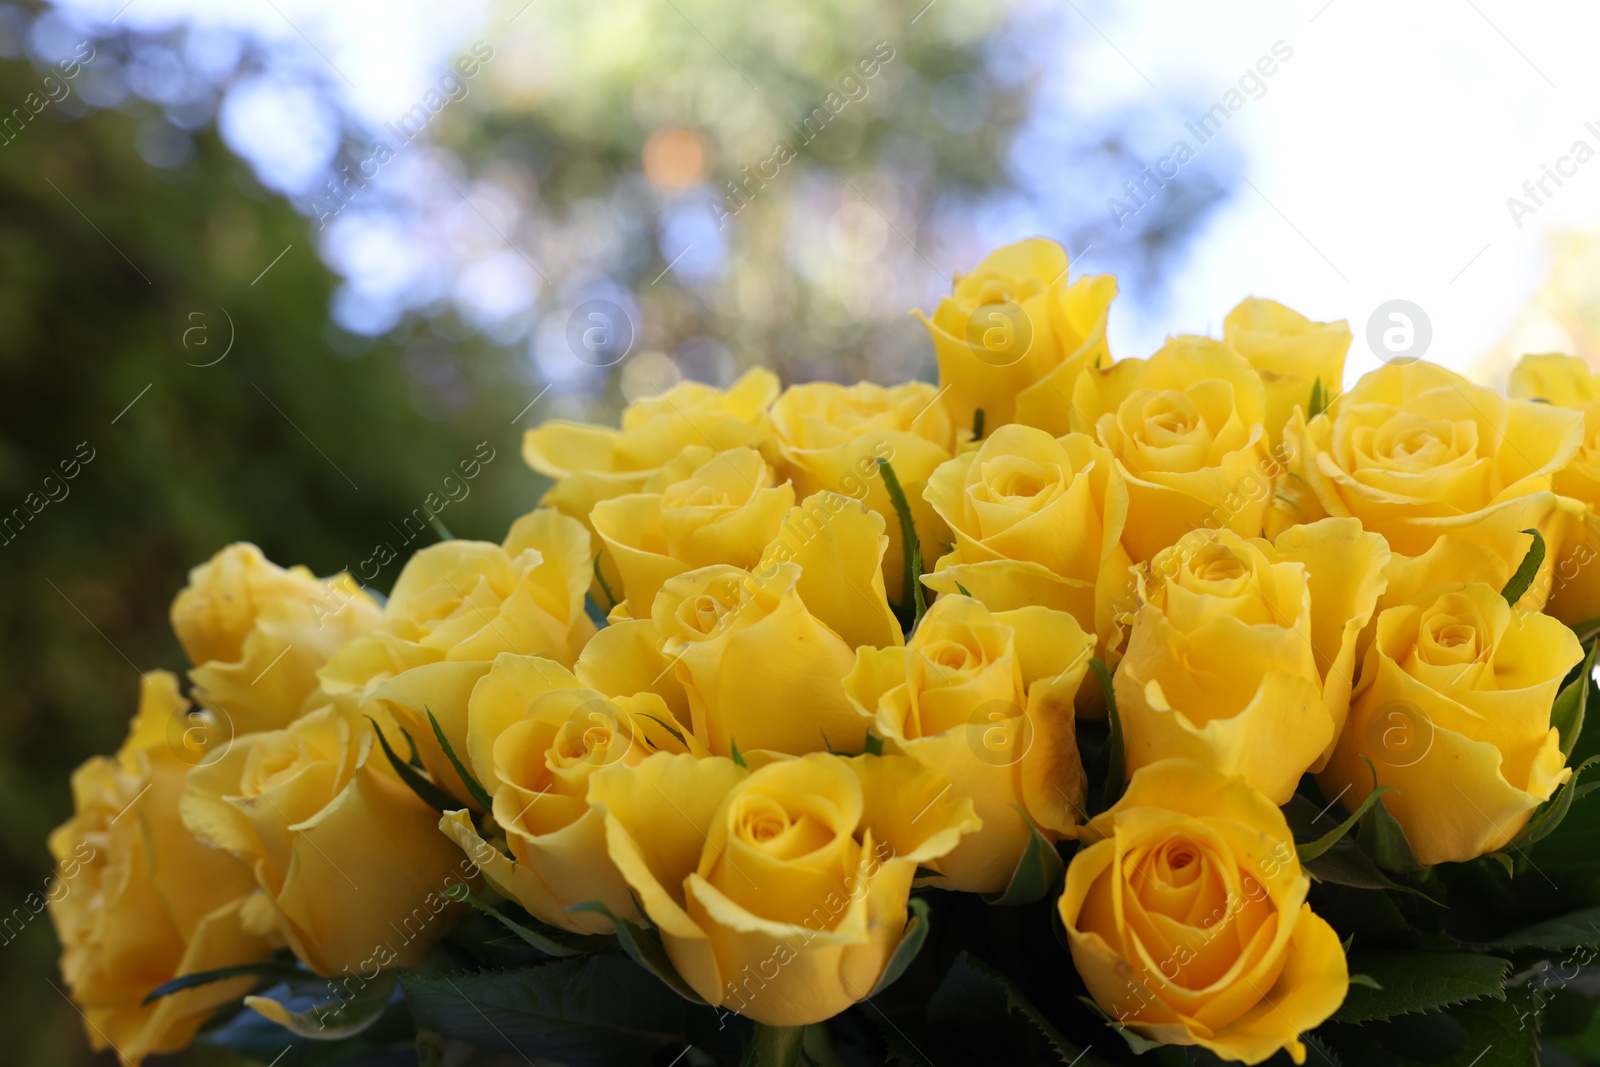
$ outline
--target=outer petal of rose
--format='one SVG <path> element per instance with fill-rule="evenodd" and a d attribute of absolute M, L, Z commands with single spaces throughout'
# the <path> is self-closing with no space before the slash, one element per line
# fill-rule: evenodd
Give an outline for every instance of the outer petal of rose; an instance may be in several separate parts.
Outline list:
<path fill-rule="evenodd" d="M 749 773 L 726 758 L 657 754 L 634 767 L 618 764 L 601 769 L 590 778 L 590 802 L 605 813 L 607 852 L 639 900 L 647 917 L 661 930 L 663 942 L 679 974 L 704 999 L 713 1004 L 723 1000 L 723 979 L 706 933 L 685 910 L 685 883 L 699 865 L 709 832 L 728 792 Z"/>
<path fill-rule="evenodd" d="M 1470 515 L 1415 520 L 1416 544 L 1431 546 L 1439 536 L 1454 534 L 1488 547 L 1499 554 L 1512 572 L 1519 566 L 1532 541 L 1520 532 L 1531 527 L 1539 529 L 1546 543 L 1546 556 L 1531 586 L 1515 606 L 1524 611 L 1540 611 L 1554 584 L 1554 569 L 1565 548 L 1563 535 L 1573 517 L 1581 515 L 1587 509 L 1579 502 L 1548 491 L 1513 498 Z M 1413 541 L 1411 536 L 1390 537 L 1392 548 L 1395 541 Z"/>
<path fill-rule="evenodd" d="M 1593 373 L 1586 361 L 1580 357 L 1556 353 L 1523 355 L 1511 372 L 1508 393 L 1516 399 L 1541 400 L 1560 407 L 1579 408 L 1600 397 Z"/>
<path fill-rule="evenodd" d="M 1197 1037 L 1196 1043 L 1223 1057 L 1251 1064 L 1263 1062 L 1284 1047 L 1298 1065 L 1306 1061 L 1305 1049 L 1297 1035 L 1312 1030 L 1332 1015 L 1341 1006 L 1348 989 L 1348 964 L 1337 934 L 1326 921 L 1312 912 L 1309 905 L 1302 905 L 1294 924 L 1284 966 L 1276 982 L 1257 1004 L 1236 1021 L 1216 1029 L 1212 1038 Z"/>
<path fill-rule="evenodd" d="M 428 718 L 430 712 L 439 725 L 456 756 L 465 763 L 469 758 L 468 735 L 468 705 L 474 686 L 489 672 L 490 664 L 479 661 L 447 661 L 413 668 L 383 682 L 372 693 L 371 700 L 383 702 L 408 732 L 433 780 L 464 804 L 471 804 L 471 794 L 445 753 Z"/>
<path fill-rule="evenodd" d="M 553 616 L 569 620 L 584 613 L 584 598 L 591 582 L 594 550 L 588 531 L 582 523 L 551 508 L 540 508 L 518 518 L 511 526 L 503 542 L 507 555 L 514 558 L 531 549 L 540 553 L 541 561 L 535 573 L 541 589 L 541 606 Z"/>
<path fill-rule="evenodd" d="M 1260 534 L 1272 496 L 1265 491 L 1254 497 L 1240 488 L 1249 479 L 1263 480 L 1262 472 L 1272 468 L 1264 433 L 1256 429 L 1248 446 L 1224 456 L 1220 465 L 1186 473 L 1148 472 L 1143 476 L 1121 464 L 1128 491 L 1128 516 L 1121 540 L 1135 562 L 1147 561 L 1164 548 L 1175 543 L 1193 528 L 1226 528 L 1247 537 Z M 1243 497 L 1240 507 L 1230 509 L 1224 502 L 1231 496 Z"/>
<path fill-rule="evenodd" d="M 1113 680 L 1124 732 L 1125 764 L 1129 774 L 1156 760 L 1177 757 L 1200 761 L 1228 774 L 1238 774 L 1278 804 L 1287 803 L 1301 776 L 1333 739 L 1332 726 L 1323 707 L 1319 687 L 1308 678 L 1273 672 L 1264 675 L 1252 702 L 1238 714 L 1197 725 L 1180 710 L 1170 707 L 1155 680 L 1146 683 L 1131 677 L 1126 661 Z"/>
<path fill-rule="evenodd" d="M 1071 399 L 1078 376 L 1086 369 L 1110 364 L 1111 356 L 1105 333 L 1109 306 L 1117 293 L 1117 281 L 1111 274 L 1081 277 L 1073 286 L 1070 299 L 1052 306 L 1058 338 L 1077 337 L 1081 341 L 1065 359 L 1036 382 L 1022 389 L 1016 397 L 1016 422 L 1042 428 L 1058 437 L 1072 431 Z"/>
<path fill-rule="evenodd" d="M 889 605 L 881 563 L 890 540 L 883 517 L 843 494 L 822 491 L 807 498 L 787 515 L 777 537 L 754 570 L 761 579 L 770 573 L 769 564 L 791 560 L 800 564 L 801 572 L 796 588 L 807 609 L 840 636 L 852 649 L 865 645 L 880 647 L 904 645 L 903 632 Z"/>
<path fill-rule="evenodd" d="M 459 910 L 443 893 L 459 880 L 460 850 L 438 830 L 436 814 L 397 781 L 364 768 L 329 805 L 294 829 L 293 857 L 278 902 L 286 935 L 299 958 L 320 975 L 332 975 L 346 965 L 357 970 L 381 945 L 393 947 L 398 967 L 417 963 L 429 946 L 451 926 Z M 333 857 L 392 857 L 388 865 L 361 864 L 359 882 L 353 881 Z M 393 924 L 405 922 L 405 933 Z"/>
<path fill-rule="evenodd" d="M 622 577 L 623 587 L 623 604 L 631 618 L 647 617 L 656 593 L 667 580 L 690 569 L 690 565 L 663 552 L 642 547 L 653 538 L 665 541 L 660 537 L 661 495 L 656 493 L 635 493 L 621 496 L 598 503 L 590 514 L 590 519 Z"/>
<path fill-rule="evenodd" d="M 1357 520 L 1331 518 L 1288 529 L 1273 546 L 1278 557 L 1306 565 L 1311 595 L 1311 634 L 1318 669 L 1323 675 L 1323 702 L 1333 726 L 1333 736 L 1311 770 L 1316 772 L 1325 766 L 1346 718 L 1356 670 L 1357 638 L 1372 617 L 1378 599 L 1388 585 L 1384 570 L 1392 554 L 1381 536 L 1363 531 Z"/>
<path fill-rule="evenodd" d="M 609 696 L 621 696 L 650 692 L 661 697 L 678 723 L 686 729 L 693 729 L 687 698 L 674 672 L 669 669 L 673 661 L 660 651 L 659 631 L 648 614 L 643 619 L 614 622 L 599 631 L 584 648 L 572 670 L 585 686 Z"/>

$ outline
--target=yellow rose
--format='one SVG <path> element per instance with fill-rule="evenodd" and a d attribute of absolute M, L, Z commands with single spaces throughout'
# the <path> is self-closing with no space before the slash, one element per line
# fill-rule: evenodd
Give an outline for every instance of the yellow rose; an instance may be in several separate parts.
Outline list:
<path fill-rule="evenodd" d="M 588 783 L 594 772 L 613 763 L 637 764 L 654 751 L 687 752 L 686 727 L 674 720 L 664 701 L 650 692 L 612 698 L 590 689 L 560 665 L 540 658 L 502 654 L 474 688 L 469 704 L 468 748 L 474 775 L 493 798 L 492 814 L 512 854 L 511 859 L 480 837 L 466 810 L 447 813 L 439 825 L 479 867 L 491 885 L 547 923 L 578 932 L 611 933 L 612 922 L 599 913 L 565 911 L 569 906 L 592 900 L 604 902 L 615 914 L 638 919 L 625 883 L 606 855 L 602 817 L 587 805 Z"/>
<path fill-rule="evenodd" d="M 1600 382 L 1583 359 L 1557 354 L 1525 355 L 1511 373 L 1510 394 L 1513 398 L 1537 400 L 1582 413 L 1585 431 L 1578 447 L 1566 465 L 1554 473 L 1554 492 L 1584 504 L 1583 512 L 1562 510 L 1560 517 L 1561 552 L 1541 578 L 1550 594 L 1544 609 L 1562 621 L 1573 625 L 1600 616 L 1600 567 L 1590 566 L 1600 554 L 1600 519 L 1595 511 L 1600 505 Z"/>
<path fill-rule="evenodd" d="M 1324 396 L 1330 399 L 1341 392 L 1344 364 L 1352 337 L 1346 321 L 1316 322 L 1273 300 L 1249 298 L 1237 305 L 1225 318 L 1223 340 L 1249 362 L 1259 374 L 1265 387 L 1267 411 L 1266 426 L 1271 441 L 1281 441 L 1283 428 L 1296 407 L 1307 409 L 1314 386 L 1319 382 Z"/>
<path fill-rule="evenodd" d="M 1426 864 L 1467 860 L 1502 847 L 1527 823 L 1534 809 L 1570 776 L 1549 712 L 1565 674 L 1584 657 L 1574 632 L 1548 615 L 1511 609 L 1495 587 L 1479 583 L 1451 583 L 1425 591 L 1379 615 L 1343 736 L 1318 785 L 1354 810 L 1377 783 L 1394 787 L 1381 800 L 1404 828 L 1417 859 Z"/>
<path fill-rule="evenodd" d="M 669 580 L 653 603 L 652 615 L 662 650 L 687 695 L 696 737 L 712 754 L 730 754 L 735 743 L 744 752 L 766 749 L 794 754 L 834 749 L 858 752 L 865 743 L 866 724 L 853 709 L 841 683 L 854 662 L 853 648 L 808 609 L 798 590 L 803 568 L 791 561 L 766 568 L 772 577 L 760 577 L 727 565 L 704 568 Z"/>
<path fill-rule="evenodd" d="M 1348 990 L 1348 967 L 1337 933 L 1305 903 L 1311 880 L 1301 870 L 1292 835 L 1280 810 L 1242 780 L 1194 762 L 1174 759 L 1151 764 L 1135 774 L 1122 800 L 1079 830 L 1084 847 L 1072 858 L 1058 905 L 1076 968 L 1095 1000 L 1114 1018 L 1146 1038 L 1167 1044 L 1200 1046 L 1225 1059 L 1256 1065 L 1285 1049 L 1297 1065 L 1306 1061 L 1306 1050 L 1298 1035 L 1319 1025 L 1338 1009 Z"/>
<path fill-rule="evenodd" d="M 721 563 L 747 568 L 755 564 L 795 501 L 795 487 L 777 483 L 776 475 L 757 451 L 741 447 L 718 453 L 703 446 L 691 446 L 647 479 L 642 491 L 597 502 L 589 518 L 621 575 L 626 617 L 645 618 L 663 582 L 690 569 Z"/>
<path fill-rule="evenodd" d="M 380 609 L 346 573 L 318 581 L 304 566 L 284 570 L 269 562 L 255 545 L 236 542 L 190 572 L 188 585 L 175 597 L 170 610 L 171 624 L 193 666 L 190 674 L 199 703 L 226 718 L 233 734 L 283 727 L 298 716 L 306 697 L 317 685 L 316 672 L 345 645 L 378 625 Z"/>
<path fill-rule="evenodd" d="M 1069 434 L 1058 439 L 1036 428 L 1013 425 L 997 428 L 975 452 L 965 452 L 939 467 L 929 480 L 925 497 L 954 534 L 955 544 L 923 583 L 945 596 L 965 590 L 994 610 L 1009 610 L 1035 603 L 1071 613 L 1085 631 L 1095 634 L 1103 656 L 1113 645 L 1117 598 L 1130 561 L 1122 545 L 1128 498 L 1125 483 L 1109 453 L 1085 434 Z"/>
<path fill-rule="evenodd" d="M 1305 770 L 1322 768 L 1343 728 L 1354 674 L 1357 638 L 1374 611 L 1389 554 L 1383 540 L 1349 519 L 1330 519 L 1288 530 L 1276 543 L 1243 539 L 1229 531 L 1194 531 L 1139 570 L 1139 601 L 1127 648 L 1114 677 L 1128 772 L 1171 757 L 1194 759 L 1243 778 L 1278 804 L 1287 802 Z"/>
<path fill-rule="evenodd" d="M 1581 512 L 1581 505 L 1553 493 L 1554 475 L 1566 465 L 1582 441 L 1582 416 L 1549 405 L 1503 398 L 1439 366 L 1419 361 L 1385 366 L 1364 376 L 1353 388 L 1336 399 L 1325 414 L 1307 422 L 1302 413 L 1295 413 L 1285 430 L 1292 470 L 1304 480 L 1329 515 L 1359 518 L 1365 528 L 1383 535 L 1396 553 L 1420 556 L 1440 537 L 1450 533 L 1486 546 L 1517 567 L 1530 545 L 1522 529 L 1539 528 L 1550 549 L 1536 582 L 1521 602 L 1523 608 L 1538 609 L 1548 591 L 1552 567 L 1561 550 L 1559 519 L 1562 512 Z"/>
<path fill-rule="evenodd" d="M 902 600 L 903 551 L 897 516 L 877 461 L 889 460 L 907 499 L 922 552 L 924 569 L 932 567 L 949 535 L 921 494 L 931 471 L 950 457 L 956 440 L 950 417 L 934 386 L 918 381 L 890 388 L 863 382 L 850 386 L 819 382 L 789 387 L 774 404 L 770 416 L 782 462 L 801 499 L 825 490 L 851 497 L 883 517 L 892 535 L 882 563 L 890 599 L 897 604 Z"/>
<path fill-rule="evenodd" d="M 1029 819 L 1052 841 L 1075 826 L 1085 783 L 1077 747 L 1073 701 L 1086 673 L 1094 644 L 1070 614 L 1038 606 L 991 614 L 982 604 L 964 596 L 943 596 L 930 609 L 905 649 L 858 649 L 855 667 L 845 681 L 846 692 L 894 753 L 904 754 L 954 785 L 954 795 L 970 797 L 984 827 L 930 867 L 944 876 L 933 884 L 957 890 L 991 893 L 1004 891 L 1030 838 Z"/>
<path fill-rule="evenodd" d="M 1259 376 L 1247 361 L 1226 344 L 1201 336 L 1173 337 L 1148 360 L 1130 359 L 1084 372 L 1078 379 L 1071 404 L 1072 429 L 1092 433 L 1112 453 L 1127 484 L 1128 512 L 1122 540 L 1135 563 L 1146 561 L 1194 528 L 1226 528 L 1247 537 L 1260 535 L 1280 465 L 1268 450 L 1265 391 Z"/>
<path fill-rule="evenodd" d="M 747 771 L 728 759 L 656 754 L 635 766 L 615 764 L 593 774 L 589 801 L 604 813 L 607 851 L 657 928 L 677 972 L 704 1000 L 768 1025 L 797 1026 L 826 1020 L 870 994 L 904 933 L 909 892 L 918 865 L 936 861 L 980 825 L 969 800 L 946 797 L 948 785 L 904 757 L 809 755 Z"/>
<path fill-rule="evenodd" d="M 377 702 L 409 735 L 434 781 L 466 805 L 471 797 L 434 734 L 430 712 L 458 756 L 465 752 L 468 695 L 496 657 L 503 652 L 542 656 L 569 667 L 596 628 L 583 609 L 592 569 L 588 534 L 579 523 L 551 509 L 537 509 L 515 522 L 502 545 L 453 539 L 421 550 L 412 557 L 396 581 L 377 632 L 351 643 L 319 674 L 324 692 L 331 696 L 358 695 L 358 703 Z"/>
<path fill-rule="evenodd" d="M 974 428 L 976 411 L 981 409 L 986 430 L 1019 420 L 1060 434 L 1070 429 L 1060 410 L 1080 371 L 1110 359 L 1105 336 L 1108 309 L 1117 291 L 1115 278 L 1109 275 L 1082 277 L 1068 285 L 1068 255 L 1058 243 L 1035 237 L 995 250 L 971 273 L 956 278 L 951 296 L 943 299 L 931 318 L 919 314 L 934 341 L 944 405 L 957 429 Z"/>
<path fill-rule="evenodd" d="M 620 429 L 556 420 L 549 421 L 525 432 L 522 455 L 528 466 L 556 481 L 540 502 L 584 522 L 598 501 L 640 490 L 651 474 L 688 445 L 705 446 L 721 451 L 737 447 L 758 447 L 766 435 L 759 423 L 780 389 L 776 376 L 764 368 L 751 368 L 726 391 L 688 380 L 655 397 L 634 401 L 623 412 Z"/>
<path fill-rule="evenodd" d="M 247 868 L 226 854 L 205 847 L 186 831 L 178 812 L 189 762 L 168 741 L 189 710 L 172 674 L 158 671 L 144 675 L 139 709 L 128 740 L 114 758 L 92 757 L 71 777 L 75 814 L 50 835 L 57 875 L 44 895 L 62 947 L 61 970 L 73 999 L 83 1011 L 88 1039 L 94 1049 L 114 1048 L 124 1065 L 138 1065 L 146 1056 L 183 1049 L 214 1010 L 250 990 L 250 979 L 216 982 L 142 1004 L 153 988 L 176 977 L 266 959 L 275 947 L 274 922 Z"/>
<path fill-rule="evenodd" d="M 197 838 L 246 862 L 276 910 L 283 935 L 298 958 L 319 975 L 416 964 L 430 945 L 449 930 L 459 913 L 444 891 L 475 876 L 475 868 L 437 828 L 438 815 L 395 776 L 381 753 L 375 754 L 375 732 L 368 720 L 338 703 L 309 712 L 286 729 L 239 737 L 225 755 L 190 772 L 181 807 L 184 823 Z"/>

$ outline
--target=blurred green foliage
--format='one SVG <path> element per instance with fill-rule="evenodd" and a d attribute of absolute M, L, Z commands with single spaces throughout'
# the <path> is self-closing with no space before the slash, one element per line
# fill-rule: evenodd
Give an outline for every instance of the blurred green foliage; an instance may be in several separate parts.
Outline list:
<path fill-rule="evenodd" d="M 508 359 L 468 335 L 442 336 L 449 323 L 421 324 L 390 341 L 341 355 L 330 344 L 325 312 L 333 281 L 314 253 L 305 218 L 257 189 L 244 167 L 212 135 L 201 136 L 192 163 L 176 175 L 152 171 L 133 150 L 135 118 L 117 110 L 59 122 L 49 108 L 0 151 L 0 506 L 6 514 L 56 495 L 0 548 L 0 673 L 7 682 L 0 732 L 0 915 L 10 915 L 50 877 L 45 835 L 70 811 L 69 772 L 84 758 L 116 748 L 135 705 L 139 670 L 185 666 L 167 622 L 167 607 L 191 567 L 231 540 L 252 540 L 279 563 L 304 563 L 320 574 L 358 566 L 381 540 L 406 552 L 400 522 L 484 440 L 497 452 L 466 496 L 440 516 L 457 536 L 499 540 L 510 520 L 533 505 L 542 487 L 517 456 L 520 431 L 510 420 L 532 396 L 508 376 Z M 48 916 L 41 912 L 0 948 L 0 1029 L 11 1041 L 0 1061 L 32 1064 L 90 1062 L 75 1009 L 53 990 L 57 946 Z M 449 347 L 455 365 L 473 381 L 445 423 L 419 415 L 405 350 Z M 31 64 L 0 63 L 0 102 L 20 102 L 39 82 Z M 82 444 L 94 458 L 66 482 L 58 465 Z M 397 560 L 371 582 L 386 591 L 400 569 Z M 211 367 L 227 341 L 230 315 L 236 335 L 230 352 Z"/>

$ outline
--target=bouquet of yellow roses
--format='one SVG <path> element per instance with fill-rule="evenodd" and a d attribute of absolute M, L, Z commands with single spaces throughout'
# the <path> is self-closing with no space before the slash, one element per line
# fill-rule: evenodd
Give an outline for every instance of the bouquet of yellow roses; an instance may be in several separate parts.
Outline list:
<path fill-rule="evenodd" d="M 688 382 L 626 408 L 619 428 L 550 421 L 526 434 L 524 459 L 554 485 L 499 543 L 447 539 L 414 553 L 385 599 L 343 575 L 322 580 L 237 543 L 194 570 L 170 612 L 190 670 L 147 674 L 125 745 L 74 774 L 75 815 L 50 838 L 59 869 L 49 894 L 66 980 L 94 1043 L 131 1065 L 201 1040 L 261 1061 L 705 1065 L 1265 1063 L 1514 1065 L 1594 1062 L 1600 931 L 1600 805 L 1584 775 L 1600 754 L 1600 723 L 1586 721 L 1600 607 L 1600 380 L 1571 356 L 1529 356 L 1514 370 L 1509 399 L 1420 360 L 1393 360 L 1339 394 L 1350 331 L 1253 298 L 1227 314 L 1222 337 L 1176 336 L 1148 359 L 1111 359 L 1104 332 L 1115 280 L 1069 276 L 1062 249 L 1036 239 L 995 251 L 927 317 L 939 383 L 791 385 L 755 368 L 725 390 Z"/>

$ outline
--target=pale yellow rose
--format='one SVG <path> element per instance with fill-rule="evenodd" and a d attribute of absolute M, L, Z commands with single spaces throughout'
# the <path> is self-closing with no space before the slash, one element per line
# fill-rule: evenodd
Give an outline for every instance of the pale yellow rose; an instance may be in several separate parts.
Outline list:
<path fill-rule="evenodd" d="M 606 854 L 602 817 L 587 806 L 588 779 L 600 768 L 619 762 L 636 764 L 655 751 L 703 753 L 659 696 L 649 693 L 610 697 L 588 688 L 558 663 L 503 653 L 473 689 L 469 705 L 468 749 L 474 774 L 493 798 L 492 815 L 511 852 L 511 858 L 486 842 L 465 810 L 447 813 L 439 825 L 481 869 L 491 885 L 546 923 L 577 932 L 611 933 L 611 920 L 597 912 L 565 910 L 577 904 L 600 900 L 616 915 L 639 919 L 625 884 Z"/>
<path fill-rule="evenodd" d="M 1349 984 L 1348 965 L 1337 933 L 1305 903 L 1311 882 L 1300 866 L 1293 836 L 1280 809 L 1241 779 L 1188 760 L 1152 763 L 1135 774 L 1120 802 L 1079 830 L 1084 847 L 1072 858 L 1058 905 L 1076 969 L 1098 1004 L 1120 1024 L 1148 1039 L 1171 1045 L 1197 1045 L 1225 1059 L 1256 1065 L 1284 1049 L 1298 1065 L 1307 1061 L 1300 1035 L 1323 1023 L 1343 1003 Z"/>
<path fill-rule="evenodd" d="M 1283 429 L 1296 406 L 1308 412 L 1312 389 L 1320 382 L 1323 397 L 1330 400 L 1341 391 L 1345 359 L 1352 339 L 1347 322 L 1315 322 L 1276 301 L 1248 297 L 1225 317 L 1223 340 L 1249 362 L 1259 374 L 1265 387 L 1267 411 L 1266 426 L 1271 441 L 1281 441 Z"/>
<path fill-rule="evenodd" d="M 1582 514 L 1582 505 L 1554 492 L 1554 479 L 1583 442 L 1582 416 L 1550 405 L 1503 398 L 1437 365 L 1416 361 L 1373 370 L 1334 402 L 1325 414 L 1307 422 L 1300 412 L 1291 418 L 1285 432 L 1292 470 L 1304 480 L 1329 515 L 1357 517 L 1366 529 L 1383 535 L 1396 553 L 1419 556 L 1448 533 L 1489 547 L 1516 568 L 1530 546 L 1522 530 L 1539 529 L 1550 549 L 1536 582 L 1518 605 L 1529 610 L 1541 607 L 1551 585 L 1551 570 L 1562 552 L 1562 514 Z"/>
<path fill-rule="evenodd" d="M 1600 555 L 1600 427 L 1600 380 L 1581 358 L 1556 354 L 1525 355 L 1511 373 L 1510 394 L 1513 398 L 1541 401 L 1583 414 L 1584 430 L 1580 444 L 1566 464 L 1554 473 L 1554 492 L 1584 504 L 1583 511 L 1563 510 L 1559 517 L 1561 551 L 1539 580 L 1550 593 L 1543 609 L 1562 621 L 1573 625 L 1600 617 L 1600 566 L 1593 566 Z"/>
<path fill-rule="evenodd" d="M 1389 552 L 1381 539 L 1349 519 L 1328 519 L 1287 530 L 1275 544 L 1258 539 L 1247 541 L 1228 531 L 1194 531 L 1140 569 L 1140 599 L 1127 648 L 1114 676 L 1127 772 L 1171 757 L 1191 758 L 1243 778 L 1278 804 L 1288 802 L 1304 772 L 1324 766 L 1344 725 L 1354 676 L 1356 643 L 1383 589 Z"/>
<path fill-rule="evenodd" d="M 194 668 L 190 672 L 197 701 L 227 721 L 224 725 L 236 734 L 283 727 L 297 717 L 308 694 L 317 686 L 316 672 L 352 640 L 374 629 L 381 613 L 370 597 L 345 573 L 318 581 L 305 567 L 280 568 L 266 559 L 255 545 L 241 542 L 229 546 L 189 573 L 189 584 L 175 597 L 170 610 L 171 624 Z"/>
<path fill-rule="evenodd" d="M 1394 787 L 1380 799 L 1400 823 L 1418 860 L 1425 864 L 1467 860 L 1505 846 L 1570 775 L 1550 709 L 1566 673 L 1583 658 L 1583 649 L 1571 630 L 1548 615 L 1511 609 L 1496 587 L 1479 583 L 1436 586 L 1382 612 L 1353 697 L 1346 729 L 1318 785 L 1353 811 L 1377 784 Z"/>
<path fill-rule="evenodd" d="M 139 709 L 127 741 L 115 758 L 93 757 L 71 776 L 75 813 L 49 837 L 57 872 L 44 897 L 62 945 L 61 970 L 71 997 L 83 1012 L 88 1042 L 97 1050 L 112 1048 L 125 1066 L 139 1064 L 146 1056 L 181 1050 L 216 1009 L 250 991 L 249 978 L 212 983 L 142 1004 L 155 987 L 176 977 L 266 959 L 278 943 L 273 917 L 248 868 L 227 854 L 205 847 L 185 829 L 178 812 L 189 763 L 187 751 L 168 743 L 184 729 L 189 708 L 171 674 L 160 670 L 144 675 Z"/>
<path fill-rule="evenodd" d="M 621 575 L 623 616 L 635 619 L 647 617 L 655 595 L 667 579 L 699 567 L 721 563 L 751 568 L 778 531 L 779 525 L 796 500 L 796 488 L 780 481 L 758 451 L 742 447 L 718 453 L 703 446 L 691 446 L 651 476 L 640 491 L 598 502 L 590 514 L 591 523 Z"/>
<path fill-rule="evenodd" d="M 298 958 L 319 975 L 332 976 L 347 967 L 356 974 L 377 967 L 415 965 L 432 944 L 449 931 L 460 913 L 445 892 L 476 877 L 476 867 L 437 829 L 438 815 L 397 778 L 377 746 L 373 724 L 342 701 L 311 711 L 286 729 L 239 737 L 225 755 L 190 772 L 181 808 L 185 825 L 201 841 L 245 861 L 275 909 L 283 935 Z"/>
<path fill-rule="evenodd" d="M 556 481 L 540 502 L 584 522 L 598 501 L 640 490 L 653 472 L 687 446 L 706 446 L 718 451 L 739 447 L 759 447 L 767 434 L 761 427 L 763 416 L 780 390 L 776 376 L 764 368 L 751 368 L 726 391 L 697 382 L 683 381 L 659 396 L 634 401 L 623 411 L 620 429 L 556 420 L 548 421 L 524 433 L 523 458 L 530 467 Z"/>
<path fill-rule="evenodd" d="M 1070 429 L 1063 411 L 1079 372 L 1110 359 L 1105 334 L 1108 310 L 1118 288 L 1111 275 L 1087 276 L 1068 284 L 1068 255 L 1058 243 L 1035 237 L 993 251 L 972 273 L 956 277 L 951 296 L 943 299 L 931 317 L 919 315 L 932 336 L 938 361 L 943 403 L 957 429 L 974 428 L 976 411 L 982 410 L 985 432 L 1016 420 L 1061 434 Z"/>
<path fill-rule="evenodd" d="M 948 785 L 905 757 L 809 755 L 748 771 L 728 759 L 656 754 L 635 766 L 614 763 L 591 777 L 590 802 L 604 814 L 608 853 L 658 930 L 677 973 L 706 1001 L 771 1026 L 798 1026 L 826 1020 L 871 994 L 905 931 L 909 891 L 918 865 L 935 862 L 980 825 L 969 800 L 948 797 Z"/>
<path fill-rule="evenodd" d="M 927 866 L 943 875 L 932 884 L 963 891 L 992 893 L 1004 891 L 1030 838 L 1030 821 L 1048 840 L 1057 840 L 1075 825 L 1085 786 L 1076 740 L 1074 698 L 1085 677 L 1094 642 L 1068 613 L 1037 606 L 993 613 L 967 596 L 940 596 L 905 648 L 859 649 L 854 669 L 845 680 L 846 691 L 890 752 L 906 755 L 953 784 L 953 795 L 970 797 L 984 829 L 967 837 L 950 854 Z"/>
<path fill-rule="evenodd" d="M 1071 412 L 1073 430 L 1092 433 L 1112 453 L 1127 484 L 1128 513 L 1122 539 L 1134 562 L 1145 562 L 1193 528 L 1226 528 L 1246 537 L 1259 536 L 1281 465 L 1270 451 L 1265 425 L 1266 395 L 1260 378 L 1248 362 L 1225 343 L 1198 336 L 1174 336 L 1148 360 L 1128 359 L 1081 374 L 1073 393 Z"/>
<path fill-rule="evenodd" d="M 877 462 L 881 459 L 889 461 L 905 495 L 921 549 L 924 570 L 931 568 L 948 540 L 948 532 L 921 495 L 931 471 L 951 456 L 956 437 L 949 413 L 939 401 L 938 389 L 926 383 L 914 382 L 888 388 L 865 382 L 850 386 L 822 382 L 791 386 L 776 401 L 769 415 L 783 466 L 801 499 L 826 490 L 856 499 L 884 518 L 891 535 L 883 561 L 883 572 L 892 603 L 902 602 L 903 549 L 898 517 Z"/>
<path fill-rule="evenodd" d="M 468 695 L 496 657 L 504 652 L 545 657 L 569 667 L 595 630 L 583 607 L 592 569 L 588 535 L 579 522 L 543 507 L 516 521 L 502 545 L 453 539 L 421 550 L 412 557 L 396 581 L 377 632 L 349 644 L 319 675 L 323 692 L 331 696 L 355 695 L 367 714 L 388 714 L 409 735 L 433 780 L 466 805 L 471 796 L 435 735 L 430 714 L 458 756 L 465 752 Z"/>
<path fill-rule="evenodd" d="M 1058 439 L 1032 427 L 1014 425 L 997 428 L 975 452 L 965 452 L 939 467 L 930 479 L 925 497 L 954 533 L 955 545 L 923 583 L 943 595 L 965 591 L 995 611 L 1037 604 L 1071 613 L 1085 631 L 1095 634 L 1102 657 L 1113 649 L 1118 597 L 1130 560 L 1122 545 L 1128 498 L 1125 483 L 1109 452 L 1085 434 L 1069 434 Z"/>

